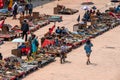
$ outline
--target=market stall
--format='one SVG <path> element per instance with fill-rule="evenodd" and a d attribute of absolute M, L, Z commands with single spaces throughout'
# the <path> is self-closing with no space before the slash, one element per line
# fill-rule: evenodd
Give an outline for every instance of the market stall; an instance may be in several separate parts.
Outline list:
<path fill-rule="evenodd" d="M 56 5 L 58 6 L 54 8 L 54 14 L 68 14 L 69 15 L 74 14 L 78 12 L 79 12 L 79 10 L 67 8 L 65 6 L 61 5 Z"/>

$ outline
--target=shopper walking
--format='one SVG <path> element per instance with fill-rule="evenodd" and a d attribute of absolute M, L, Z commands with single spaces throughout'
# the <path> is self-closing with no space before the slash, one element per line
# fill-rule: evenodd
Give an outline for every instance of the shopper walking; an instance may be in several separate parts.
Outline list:
<path fill-rule="evenodd" d="M 84 47 L 85 53 L 86 51 L 87 60 L 86 64 L 89 65 L 91 63 L 90 60 L 91 51 L 92 53 L 91 47 L 93 47 L 93 45 L 90 40 L 87 40 L 85 46 Z"/>
<path fill-rule="evenodd" d="M 33 9 L 33 4 L 31 2 L 28 7 L 29 13 L 30 17 L 31 16 Z"/>
<path fill-rule="evenodd" d="M 24 6 L 22 5 L 21 4 L 18 8 L 18 13 L 21 15 L 19 16 L 24 16 Z"/>
<path fill-rule="evenodd" d="M 66 55 L 67 51 L 67 47 L 65 42 L 64 42 L 61 47 L 60 60 L 61 65 L 64 61 L 65 63 L 65 58 L 67 58 L 67 53 Z"/>
<path fill-rule="evenodd" d="M 21 27 L 22 35 L 22 39 L 23 39 L 25 35 L 25 41 L 27 41 L 27 36 L 28 36 L 27 32 L 29 31 L 29 26 L 26 20 L 23 21 L 25 22 L 23 22 Z"/>
<path fill-rule="evenodd" d="M 18 7 L 18 5 L 16 1 L 12 7 L 13 15 L 13 19 L 17 19 L 16 18 Z"/>

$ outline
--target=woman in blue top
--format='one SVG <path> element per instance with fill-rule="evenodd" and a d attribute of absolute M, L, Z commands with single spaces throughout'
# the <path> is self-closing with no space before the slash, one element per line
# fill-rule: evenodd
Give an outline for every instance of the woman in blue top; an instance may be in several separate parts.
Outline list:
<path fill-rule="evenodd" d="M 33 35 L 31 43 L 32 54 L 35 59 L 35 56 L 37 52 L 38 44 L 38 40 L 36 39 L 36 35 Z"/>
<path fill-rule="evenodd" d="M 87 65 L 90 64 L 90 55 L 92 51 L 91 48 L 93 45 L 90 40 L 87 40 L 85 46 L 84 45 L 84 49 L 86 52 L 87 58 L 88 58 L 86 63 Z"/>

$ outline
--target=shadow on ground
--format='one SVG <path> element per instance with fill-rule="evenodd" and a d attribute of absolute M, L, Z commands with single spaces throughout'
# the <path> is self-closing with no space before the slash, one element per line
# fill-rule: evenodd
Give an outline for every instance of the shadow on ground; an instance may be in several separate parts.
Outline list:
<path fill-rule="evenodd" d="M 71 63 L 71 61 L 67 61 L 66 59 L 65 63 Z"/>
<path fill-rule="evenodd" d="M 95 66 L 99 65 L 95 63 L 90 63 L 89 65 Z"/>
<path fill-rule="evenodd" d="M 95 3 L 91 2 L 84 2 L 80 5 L 93 5 Z"/>
<path fill-rule="evenodd" d="M 42 7 L 43 5 L 54 1 L 58 1 L 56 0 L 33 0 L 32 3 L 34 7 L 34 8 L 40 6 Z"/>

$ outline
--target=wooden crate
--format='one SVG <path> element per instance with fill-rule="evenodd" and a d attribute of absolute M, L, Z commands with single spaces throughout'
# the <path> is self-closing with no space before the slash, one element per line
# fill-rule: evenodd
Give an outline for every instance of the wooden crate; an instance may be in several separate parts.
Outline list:
<path fill-rule="evenodd" d="M 114 7 L 110 7 L 109 9 L 112 13 L 113 12 L 115 11 Z"/>
<path fill-rule="evenodd" d="M 33 12 L 33 17 L 35 18 L 39 18 L 39 12 Z"/>
<path fill-rule="evenodd" d="M 76 25 L 73 25 L 73 31 L 77 31 L 79 29 L 79 25 L 78 24 L 74 24 Z"/>
<path fill-rule="evenodd" d="M 11 52 L 13 55 L 21 58 L 22 54 L 20 49 L 12 49 Z"/>
<path fill-rule="evenodd" d="M 54 7 L 54 14 L 58 14 L 58 8 L 56 7 Z"/>

